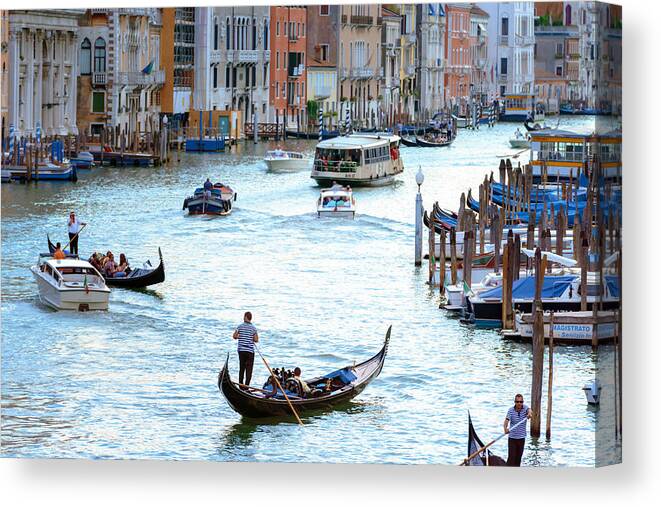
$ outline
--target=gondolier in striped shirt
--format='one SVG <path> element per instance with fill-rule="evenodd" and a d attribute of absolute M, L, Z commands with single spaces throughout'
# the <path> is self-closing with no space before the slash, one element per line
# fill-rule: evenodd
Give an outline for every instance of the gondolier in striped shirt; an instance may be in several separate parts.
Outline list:
<path fill-rule="evenodd" d="M 259 337 L 255 326 L 251 323 L 252 319 L 252 313 L 248 311 L 244 315 L 244 322 L 238 326 L 233 335 L 233 339 L 238 340 L 239 370 L 239 383 L 244 385 L 244 375 L 245 377 L 245 385 L 250 385 L 254 361 L 254 344 L 258 342 Z"/>
<path fill-rule="evenodd" d="M 520 421 L 532 418 L 532 412 L 529 407 L 524 404 L 524 400 L 522 394 L 516 394 L 514 402 L 514 406 L 508 410 L 504 423 L 504 433 L 509 433 L 508 444 L 508 453 L 507 466 L 520 467 L 524 448 L 527 431 L 527 421 L 514 428 Z M 513 428 L 511 432 L 509 428 Z"/>

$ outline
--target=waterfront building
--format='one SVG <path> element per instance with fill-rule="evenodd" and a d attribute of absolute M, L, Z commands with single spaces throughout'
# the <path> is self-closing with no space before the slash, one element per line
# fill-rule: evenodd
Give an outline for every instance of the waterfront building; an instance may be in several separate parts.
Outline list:
<path fill-rule="evenodd" d="M 8 17 L 8 50 L 6 63 L 7 79 L 2 81 L 8 90 L 7 114 L 9 123 L 14 125 L 17 136 L 35 135 L 38 124 L 43 135 L 64 135 L 77 133 L 76 118 L 77 75 L 78 19 L 83 12 L 79 10 L 11 10 Z"/>
<path fill-rule="evenodd" d="M 0 65 L 1 69 L 0 82 L 0 101 L 1 135 L 0 139 L 4 140 L 8 134 L 8 102 L 9 98 L 8 91 L 8 57 L 9 35 L 9 12 L 5 10 L 0 10 Z"/>
<path fill-rule="evenodd" d="M 268 122 L 270 117 L 269 110 L 270 12 L 268 6 L 246 6 L 242 7 L 222 7 L 196 8 L 195 40 L 196 44 L 193 102 L 193 112 L 190 124 L 196 128 L 201 118 L 205 128 L 213 128 L 212 132 L 241 138 L 246 122 Z"/>
<path fill-rule="evenodd" d="M 420 105 L 420 113 L 423 118 L 431 118 L 437 112 L 445 107 L 444 86 L 444 75 L 446 59 L 445 54 L 445 39 L 446 19 L 445 10 L 442 4 L 430 4 L 416 4 L 416 18 L 418 38 L 418 71 L 417 88 Z"/>
<path fill-rule="evenodd" d="M 318 109 L 314 111 L 310 110 L 310 100 L 315 103 L 314 108 L 321 108 L 323 115 L 323 125 L 329 130 L 333 130 L 339 121 L 337 87 L 337 66 L 339 18 L 339 5 L 309 5 L 307 9 L 307 42 L 306 63 L 307 73 L 306 77 L 307 87 L 306 95 L 308 100 L 308 123 L 318 129 Z"/>
<path fill-rule="evenodd" d="M 399 121 L 404 123 L 415 122 L 417 119 L 417 113 L 419 110 L 419 91 L 416 85 L 417 79 L 417 46 L 416 23 L 416 10 L 414 4 L 398 4 L 398 11 L 401 17 L 401 36 L 400 79 L 400 102 Z"/>
<path fill-rule="evenodd" d="M 130 136 L 159 130 L 161 91 L 165 78 L 164 72 L 160 67 L 161 14 L 159 9 L 128 9 L 88 9 L 80 19 L 78 46 L 78 128 L 87 135 L 98 136 L 103 128 L 114 128 L 117 133 L 124 133 Z"/>
<path fill-rule="evenodd" d="M 380 120 L 379 107 L 377 98 L 381 93 L 381 79 L 383 75 L 383 68 L 381 62 L 382 21 L 381 14 L 381 4 L 366 4 L 362 5 L 340 5 L 341 21 L 339 43 L 338 71 L 339 75 L 340 117 L 344 119 L 348 109 L 354 126 L 368 128 L 377 127 Z"/>
<path fill-rule="evenodd" d="M 270 8 L 271 30 L 271 50 L 275 55 L 275 64 L 270 67 L 270 79 L 273 84 L 270 88 L 269 99 L 273 112 L 273 116 L 278 119 L 279 124 L 284 122 L 286 128 L 297 130 L 304 130 L 307 123 L 307 90 L 306 79 L 307 75 L 306 64 L 307 38 L 307 8 L 303 6 L 278 6 Z"/>
<path fill-rule="evenodd" d="M 493 3 L 481 3 L 477 5 L 489 15 L 488 34 L 488 61 L 487 66 L 490 74 L 492 68 L 495 76 L 495 89 L 492 89 L 490 95 L 503 97 L 507 95 L 520 94 L 532 95 L 534 91 L 534 2 L 495 2 Z"/>
<path fill-rule="evenodd" d="M 160 52 L 160 58 L 165 76 L 165 80 L 161 92 L 161 111 L 170 117 L 173 127 L 188 125 L 189 115 L 193 105 L 192 96 L 194 86 L 196 54 L 195 47 L 195 26 L 196 12 L 203 8 L 179 8 L 163 8 L 161 16 L 162 22 Z"/>
<path fill-rule="evenodd" d="M 445 102 L 452 107 L 454 112 L 463 115 L 467 114 L 467 108 L 469 100 L 471 77 L 471 67 L 472 63 L 470 49 L 470 40 L 469 36 L 471 4 L 452 3 L 446 5 L 447 26 L 445 33 L 445 52 L 447 63 L 445 74 Z"/>
<path fill-rule="evenodd" d="M 488 46 L 488 31 L 489 15 L 483 10 L 476 5 L 473 5 L 470 11 L 470 29 L 469 33 L 470 47 L 471 70 L 470 79 L 470 87 L 472 99 L 480 103 L 487 103 L 490 98 L 490 84 L 494 81 L 490 72 L 487 76 Z"/>
<path fill-rule="evenodd" d="M 380 101 L 381 109 L 385 117 L 385 124 L 390 126 L 394 125 L 399 121 L 400 93 L 400 78 L 399 73 L 401 57 L 401 16 L 396 12 L 384 6 L 381 10 L 382 22 L 382 62 L 384 74 L 382 86 L 382 100 Z"/>

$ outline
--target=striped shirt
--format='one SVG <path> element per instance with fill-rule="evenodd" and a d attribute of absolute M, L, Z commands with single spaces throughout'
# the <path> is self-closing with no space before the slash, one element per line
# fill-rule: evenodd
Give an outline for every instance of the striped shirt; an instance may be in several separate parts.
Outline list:
<path fill-rule="evenodd" d="M 514 406 L 510 408 L 507 413 L 506 419 L 508 419 L 510 424 L 510 429 L 522 420 L 527 420 L 528 407 L 523 403 L 521 410 L 517 411 Z M 516 439 L 525 439 L 527 434 L 527 422 L 525 422 L 509 432 L 509 438 Z"/>
<path fill-rule="evenodd" d="M 238 352 L 249 352 L 254 353 L 254 343 L 253 339 L 257 332 L 256 328 L 252 323 L 245 322 L 236 327 L 239 334 L 238 343 Z"/>

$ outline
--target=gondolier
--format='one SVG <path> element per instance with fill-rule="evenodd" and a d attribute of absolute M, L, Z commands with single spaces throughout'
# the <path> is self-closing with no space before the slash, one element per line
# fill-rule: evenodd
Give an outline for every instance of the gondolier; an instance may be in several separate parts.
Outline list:
<path fill-rule="evenodd" d="M 521 467 L 521 459 L 523 454 L 527 429 L 527 421 L 517 426 L 518 423 L 526 419 L 530 419 L 532 415 L 532 411 L 524 403 L 522 394 L 516 394 L 514 402 L 514 406 L 508 410 L 504 423 L 504 432 L 509 434 L 508 443 L 508 453 L 507 466 Z M 511 432 L 509 428 L 513 428 Z"/>
<path fill-rule="evenodd" d="M 69 246 L 69 252 L 72 254 L 78 255 L 78 239 L 81 228 L 87 224 L 82 222 L 76 217 L 75 212 L 71 211 L 68 222 L 68 232 L 70 241 Z"/>
<path fill-rule="evenodd" d="M 251 323 L 252 319 L 252 313 L 248 311 L 244 315 L 244 322 L 238 326 L 233 335 L 233 339 L 238 340 L 239 370 L 239 384 L 250 385 L 254 361 L 254 344 L 258 342 L 259 338 L 255 326 Z M 245 384 L 244 381 L 244 374 L 245 376 Z"/>

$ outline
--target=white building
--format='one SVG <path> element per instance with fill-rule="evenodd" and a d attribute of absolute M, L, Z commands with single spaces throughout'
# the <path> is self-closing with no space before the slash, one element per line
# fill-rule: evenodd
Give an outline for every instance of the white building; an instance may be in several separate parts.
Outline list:
<path fill-rule="evenodd" d="M 534 2 L 495 2 L 493 3 L 478 3 L 479 7 L 489 14 L 488 33 L 488 62 L 486 67 L 489 77 L 492 71 L 495 77 L 490 94 L 495 97 L 510 94 L 532 94 L 534 90 Z"/>
<path fill-rule="evenodd" d="M 16 134 L 20 136 L 34 135 L 40 123 L 42 135 L 64 135 L 77 133 L 76 120 L 76 95 L 78 18 L 83 12 L 78 10 L 9 10 L 9 35 L 8 82 L 3 85 L 9 88 L 9 123 L 14 125 Z"/>
<path fill-rule="evenodd" d="M 444 98 L 444 78 L 445 61 L 444 57 L 445 51 L 444 47 L 446 19 L 443 4 L 417 4 L 418 40 L 419 69 L 418 84 L 421 114 L 426 118 L 431 117 L 445 107 Z"/>
<path fill-rule="evenodd" d="M 246 6 L 244 7 L 197 8 L 195 33 L 196 43 L 195 81 L 193 104 L 194 109 L 203 111 L 218 110 L 242 112 L 244 121 L 250 121 L 255 112 L 259 122 L 269 122 L 269 64 L 270 60 L 269 39 L 269 6 Z"/>
<path fill-rule="evenodd" d="M 398 112 L 401 98 L 400 95 L 400 84 L 399 71 L 401 64 L 401 16 L 395 12 L 383 7 L 382 10 L 382 38 L 384 79 L 382 87 L 383 98 L 381 105 L 386 121 L 386 125 L 394 125 L 397 121 L 396 116 Z"/>

